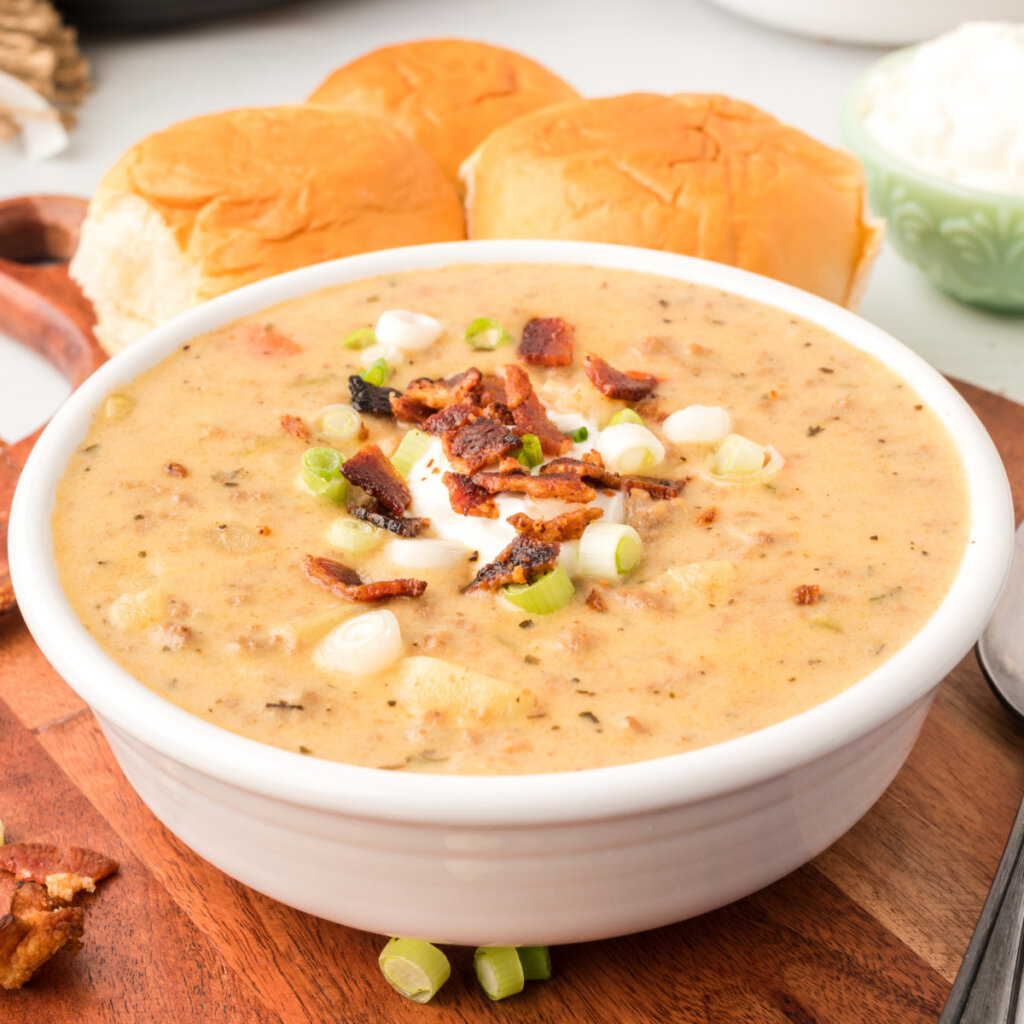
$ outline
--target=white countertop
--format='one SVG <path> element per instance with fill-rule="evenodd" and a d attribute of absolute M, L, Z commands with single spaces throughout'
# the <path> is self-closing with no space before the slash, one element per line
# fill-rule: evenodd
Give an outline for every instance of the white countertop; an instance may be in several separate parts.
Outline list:
<path fill-rule="evenodd" d="M 747 22 L 702 0 L 333 0 L 309 0 L 269 12 L 159 34 L 84 38 L 82 47 L 92 63 L 96 87 L 83 106 L 68 150 L 46 162 L 30 164 L 17 145 L 0 145 L 0 199 L 26 194 L 90 195 L 103 171 L 138 138 L 183 118 L 229 107 L 301 101 L 333 68 L 378 45 L 429 36 L 463 36 L 507 46 L 539 60 L 589 96 L 640 90 L 660 92 L 722 92 L 748 101 L 829 144 L 838 144 L 838 114 L 842 98 L 856 77 L 883 50 L 798 37 Z M 860 313 L 920 353 L 941 371 L 1024 402 L 1024 317 L 1001 316 L 962 306 L 938 292 L 887 246 L 874 270 Z M 42 423 L 68 390 L 53 370 L 0 335 L 0 439 L 15 440 Z"/>

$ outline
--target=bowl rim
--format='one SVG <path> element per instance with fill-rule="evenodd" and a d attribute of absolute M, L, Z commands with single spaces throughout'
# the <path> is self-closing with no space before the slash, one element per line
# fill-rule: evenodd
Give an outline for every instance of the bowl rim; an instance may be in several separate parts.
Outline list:
<path fill-rule="evenodd" d="M 869 82 L 880 72 L 890 67 L 910 60 L 923 43 L 916 43 L 891 52 L 871 63 L 855 80 L 844 96 L 840 111 L 840 133 L 844 142 L 862 161 L 875 163 L 894 173 L 913 179 L 937 192 L 943 193 L 977 206 L 1010 206 L 1024 210 L 1024 194 L 982 189 L 950 180 L 910 163 L 888 149 L 864 127 L 862 99 Z"/>
<path fill-rule="evenodd" d="M 256 795 L 348 816 L 439 825 L 513 826 L 629 816 L 708 799 L 792 772 L 876 730 L 930 693 L 970 648 L 993 609 L 1009 569 L 1014 522 L 1008 479 L 995 446 L 973 411 L 948 381 L 913 351 L 848 310 L 785 284 L 725 265 L 669 253 L 601 243 L 524 240 L 451 242 L 379 251 L 310 266 L 245 286 L 178 315 L 113 357 L 71 395 L 43 432 L 24 468 L 13 502 L 9 538 L 11 572 L 23 618 L 46 658 L 97 715 L 102 725 L 145 745 L 170 761 Z M 971 521 L 966 551 L 948 594 L 919 633 L 873 672 L 828 701 L 779 723 L 723 743 L 647 761 L 568 772 L 503 776 L 452 776 L 395 772 L 327 761 L 263 744 L 229 732 L 176 707 L 136 680 L 103 651 L 75 616 L 60 587 L 49 527 L 58 479 L 104 397 L 197 335 L 259 310 L 325 287 L 384 274 L 452 265 L 507 262 L 581 264 L 675 277 L 753 299 L 813 321 L 878 358 L 905 378 L 950 431 L 966 471 Z"/>

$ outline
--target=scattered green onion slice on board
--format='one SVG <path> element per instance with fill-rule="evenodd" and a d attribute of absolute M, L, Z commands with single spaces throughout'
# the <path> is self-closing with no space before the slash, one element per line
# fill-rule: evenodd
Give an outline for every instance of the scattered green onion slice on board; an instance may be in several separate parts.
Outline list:
<path fill-rule="evenodd" d="M 376 336 L 373 328 L 365 327 L 354 331 L 345 337 L 343 342 L 343 346 L 348 349 L 360 349 L 368 347 L 376 343 Z"/>
<path fill-rule="evenodd" d="M 549 614 L 568 604 L 572 599 L 575 589 L 570 576 L 561 565 L 557 565 L 551 571 L 530 584 L 512 584 L 504 588 L 504 597 L 518 607 L 533 614 Z"/>
<path fill-rule="evenodd" d="M 643 419 L 631 407 L 624 407 L 614 414 L 611 418 L 608 424 L 609 426 L 621 423 L 631 423 L 643 425 Z"/>
<path fill-rule="evenodd" d="M 465 331 L 465 339 L 471 348 L 478 350 L 493 350 L 503 343 L 509 340 L 509 336 L 500 323 L 492 319 L 480 317 L 472 321 Z"/>
<path fill-rule="evenodd" d="M 448 979 L 450 975 L 450 964 L 444 953 L 437 947 L 423 940 L 393 937 L 389 940 L 379 955 L 379 966 L 386 980 L 402 995 L 418 1003 L 427 1003 Z"/>
<path fill-rule="evenodd" d="M 388 378 L 390 372 L 390 368 L 387 362 L 384 358 L 377 358 L 366 368 L 359 375 L 363 380 L 378 387 L 383 386 Z"/>
<path fill-rule="evenodd" d="M 477 948 L 474 954 L 474 966 L 477 977 L 482 987 L 489 998 L 496 1001 L 522 991 L 525 983 L 524 969 L 515 946 L 490 946 Z"/>
<path fill-rule="evenodd" d="M 306 450 L 303 455 L 301 477 L 302 481 L 311 492 L 321 495 L 338 504 L 344 502 L 348 493 L 348 481 L 340 472 L 342 461 L 341 454 L 329 447 L 314 447 Z"/>
<path fill-rule="evenodd" d="M 385 532 L 368 522 L 348 517 L 341 517 L 332 522 L 327 532 L 328 543 L 333 547 L 349 555 L 357 556 L 365 554 L 382 542 Z"/>
<path fill-rule="evenodd" d="M 586 527 L 579 541 L 579 561 L 581 574 L 585 576 L 614 580 L 622 579 L 634 570 L 639 563 L 642 553 L 642 541 L 637 531 L 627 524 L 592 522 Z"/>
<path fill-rule="evenodd" d="M 431 436 L 417 429 L 413 428 L 406 433 L 391 458 L 393 466 L 403 478 L 407 477 L 414 464 L 424 453 L 430 445 Z"/>
<path fill-rule="evenodd" d="M 357 438 L 362 428 L 362 421 L 359 415 L 350 405 L 339 403 L 324 407 L 316 416 L 322 433 L 330 440 L 335 443 L 343 443 Z"/>
<path fill-rule="evenodd" d="M 545 460 L 539 439 L 536 435 L 528 433 L 523 435 L 521 449 L 516 453 L 516 457 L 519 462 L 528 468 L 532 468 L 541 464 Z"/>
<path fill-rule="evenodd" d="M 518 956 L 523 969 L 523 973 L 525 981 L 548 980 L 552 977 L 552 965 L 549 948 L 545 946 L 516 946 Z"/>

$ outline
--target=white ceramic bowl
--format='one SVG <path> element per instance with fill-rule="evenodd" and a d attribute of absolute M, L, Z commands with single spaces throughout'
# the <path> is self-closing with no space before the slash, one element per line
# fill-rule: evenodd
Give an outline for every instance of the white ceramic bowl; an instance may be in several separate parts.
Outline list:
<path fill-rule="evenodd" d="M 317 915 L 363 929 L 470 945 L 494 942 L 553 944 L 609 937 L 679 921 L 739 898 L 794 870 L 838 838 L 875 802 L 898 771 L 918 735 L 936 686 L 971 646 L 990 614 L 1010 563 L 1013 521 L 1007 480 L 998 455 L 978 420 L 950 385 L 911 351 L 849 312 L 796 289 L 721 265 L 648 250 L 563 242 L 480 242 L 443 244 L 374 253 L 308 268 L 244 288 L 183 314 L 124 351 L 90 378 L 62 407 L 36 446 L 17 489 L 10 531 L 11 567 L 22 615 L 49 661 L 93 709 L 128 779 L 156 815 L 189 846 L 229 874 L 276 899 Z M 954 434 L 967 467 L 972 515 L 970 544 L 948 597 L 916 637 L 879 669 L 829 702 L 777 725 L 720 745 L 642 763 L 570 773 L 511 777 L 451 777 L 397 773 L 333 763 L 265 746 L 221 730 L 170 705 L 135 680 L 104 654 L 72 613 L 59 584 L 49 526 L 57 480 L 102 399 L 193 336 L 251 312 L 332 284 L 384 273 L 456 263 L 495 261 L 583 263 L 648 271 L 729 290 L 809 318 L 876 356 L 906 378 Z"/>

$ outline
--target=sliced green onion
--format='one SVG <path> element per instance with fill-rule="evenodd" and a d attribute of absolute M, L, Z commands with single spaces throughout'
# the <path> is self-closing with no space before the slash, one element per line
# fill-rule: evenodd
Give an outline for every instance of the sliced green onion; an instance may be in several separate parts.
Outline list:
<path fill-rule="evenodd" d="M 431 442 L 431 436 L 422 431 L 413 428 L 406 433 L 391 458 L 392 464 L 403 478 L 407 477 L 416 461 L 424 454 Z"/>
<path fill-rule="evenodd" d="M 512 584 L 504 588 L 504 595 L 507 600 L 526 611 L 536 614 L 549 614 L 568 604 L 574 595 L 575 589 L 570 576 L 561 565 L 557 565 L 552 570 L 531 584 Z"/>
<path fill-rule="evenodd" d="M 522 447 L 516 453 L 516 457 L 519 462 L 528 468 L 540 465 L 544 461 L 544 457 L 539 439 L 536 435 L 528 433 L 522 436 Z"/>
<path fill-rule="evenodd" d="M 580 573 L 585 576 L 614 580 L 622 579 L 634 570 L 639 563 L 642 553 L 642 541 L 637 531 L 627 524 L 594 522 L 587 525 L 579 541 L 579 553 Z"/>
<path fill-rule="evenodd" d="M 383 385 L 387 380 L 390 373 L 390 368 L 387 362 L 384 358 L 377 358 L 366 368 L 359 375 L 363 380 L 378 387 Z"/>
<path fill-rule="evenodd" d="M 493 350 L 503 343 L 509 340 L 509 336 L 500 323 L 492 319 L 480 317 L 472 321 L 465 331 L 465 339 L 471 348 L 478 350 Z"/>
<path fill-rule="evenodd" d="M 665 449 L 659 439 L 646 427 L 632 422 L 621 422 L 608 426 L 599 432 L 594 445 L 608 468 L 615 472 L 629 474 L 643 473 L 662 462 L 665 456 Z"/>
<path fill-rule="evenodd" d="M 387 310 L 379 316 L 376 327 L 376 335 L 379 342 L 386 345 L 393 345 L 404 351 L 422 350 L 432 344 L 443 333 L 443 324 L 438 320 L 425 314 L 406 310 Z"/>
<path fill-rule="evenodd" d="M 108 420 L 119 420 L 123 419 L 131 413 L 136 404 L 136 400 L 128 395 L 114 393 L 108 396 L 104 404 L 104 414 Z"/>
<path fill-rule="evenodd" d="M 621 423 L 630 423 L 643 425 L 643 420 L 631 407 L 624 407 L 613 415 L 609 422 L 609 426 Z"/>
<path fill-rule="evenodd" d="M 306 450 L 303 456 L 300 479 L 310 492 L 321 495 L 338 504 L 344 502 L 348 493 L 348 481 L 340 472 L 342 461 L 341 455 L 330 447 L 314 447 Z"/>
<path fill-rule="evenodd" d="M 420 570 L 445 569 L 465 561 L 470 551 L 460 540 L 428 537 L 407 538 L 395 536 L 389 540 L 384 553 L 395 564 L 407 569 Z"/>
<path fill-rule="evenodd" d="M 721 482 L 760 482 L 772 476 L 785 465 L 785 458 L 770 445 L 763 446 L 740 435 L 733 433 L 726 436 L 712 453 L 708 455 L 706 462 L 707 473 L 714 479 Z"/>
<path fill-rule="evenodd" d="M 386 980 L 402 995 L 418 1003 L 426 1003 L 432 998 L 448 979 L 450 975 L 450 964 L 444 953 L 435 946 L 423 940 L 403 938 L 391 938 L 379 954 L 379 965 Z"/>
<path fill-rule="evenodd" d="M 323 434 L 334 443 L 342 443 L 356 439 L 362 429 L 362 421 L 359 415 L 350 405 L 339 403 L 326 406 L 317 415 L 317 421 Z"/>
<path fill-rule="evenodd" d="M 517 951 L 523 971 L 525 981 L 542 980 L 549 980 L 552 976 L 552 965 L 549 948 L 545 946 L 519 946 Z"/>
<path fill-rule="evenodd" d="M 313 654 L 313 661 L 322 669 L 360 676 L 373 675 L 399 659 L 403 651 L 403 643 L 398 620 L 390 610 L 378 609 L 348 619 L 325 636 Z"/>
<path fill-rule="evenodd" d="M 327 541 L 333 547 L 349 555 L 358 556 L 365 554 L 377 546 L 384 538 L 385 532 L 368 522 L 348 517 L 342 517 L 333 521 L 327 532 Z"/>
<path fill-rule="evenodd" d="M 376 343 L 376 336 L 373 328 L 365 327 L 354 331 L 347 335 L 343 342 L 343 346 L 348 349 L 362 349 L 370 346 Z"/>
<path fill-rule="evenodd" d="M 522 991 L 525 981 L 524 971 L 516 947 L 508 946 L 478 947 L 474 954 L 474 966 L 477 977 L 487 996 L 493 1000 L 499 1000 Z"/>
<path fill-rule="evenodd" d="M 581 443 L 587 440 L 589 436 L 589 429 L 585 426 L 581 426 L 581 427 L 568 433 L 568 437 L 569 435 L 575 443 Z"/>
<path fill-rule="evenodd" d="M 579 549 L 579 540 L 569 540 L 560 542 L 559 551 L 559 563 L 565 570 L 570 577 L 574 578 L 580 576 Z"/>

